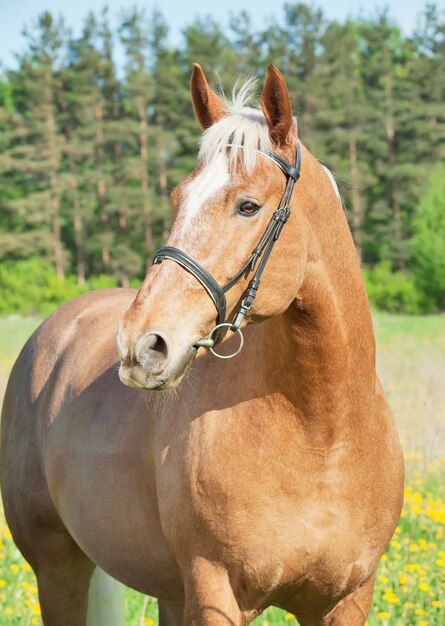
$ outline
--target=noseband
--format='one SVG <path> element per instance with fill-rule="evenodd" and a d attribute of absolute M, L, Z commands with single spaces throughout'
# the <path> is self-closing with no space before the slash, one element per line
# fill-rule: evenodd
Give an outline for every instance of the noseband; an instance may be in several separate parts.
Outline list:
<path fill-rule="evenodd" d="M 240 326 L 245 316 L 250 309 L 255 298 L 260 282 L 261 277 L 273 248 L 290 216 L 290 202 L 294 186 L 300 176 L 301 160 L 301 149 L 298 141 L 294 166 L 280 155 L 270 150 L 263 153 L 280 167 L 287 177 L 287 185 L 279 205 L 274 213 L 260 240 L 246 263 L 234 277 L 223 286 L 220 286 L 205 268 L 184 252 L 177 248 L 168 246 L 161 247 L 155 254 L 153 263 L 158 264 L 167 259 L 174 261 L 188 271 L 200 282 L 214 302 L 217 312 L 217 323 L 210 333 L 207 338 L 201 338 L 195 344 L 195 348 L 204 347 L 220 358 L 231 358 L 240 352 L 243 344 L 243 337 L 240 330 Z M 226 320 L 226 300 L 225 293 L 231 289 L 242 277 L 247 277 L 252 271 L 254 274 L 246 290 L 239 308 L 232 323 Z M 221 339 L 224 326 L 240 335 L 240 345 L 237 351 L 231 355 L 225 356 L 216 353 L 213 349 Z"/>

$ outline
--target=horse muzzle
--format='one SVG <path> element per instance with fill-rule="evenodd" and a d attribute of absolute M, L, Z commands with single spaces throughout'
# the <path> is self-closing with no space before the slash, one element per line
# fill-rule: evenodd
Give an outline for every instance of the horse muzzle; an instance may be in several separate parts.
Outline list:
<path fill-rule="evenodd" d="M 181 380 L 188 366 L 196 354 L 197 347 L 192 346 L 185 350 L 176 349 L 161 330 L 152 329 L 136 341 L 133 354 L 129 353 L 121 358 L 121 363 L 119 371 L 119 377 L 122 383 L 128 386 L 141 389 L 162 391 L 173 389 Z"/>

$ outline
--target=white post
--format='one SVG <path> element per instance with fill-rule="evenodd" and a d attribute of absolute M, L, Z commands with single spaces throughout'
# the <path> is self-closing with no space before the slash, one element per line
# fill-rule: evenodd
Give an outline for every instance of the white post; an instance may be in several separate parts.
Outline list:
<path fill-rule="evenodd" d="M 87 621 L 87 626 L 124 626 L 125 614 L 124 586 L 108 575 L 97 566 L 90 583 Z"/>

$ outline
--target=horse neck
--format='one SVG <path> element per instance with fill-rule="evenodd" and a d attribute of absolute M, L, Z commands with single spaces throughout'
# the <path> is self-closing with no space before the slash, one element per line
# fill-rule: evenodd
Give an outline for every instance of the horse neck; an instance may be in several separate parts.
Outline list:
<path fill-rule="evenodd" d="M 343 209 L 328 178 L 317 161 L 305 150 L 304 159 L 305 169 L 295 194 L 293 211 L 302 211 L 299 227 L 303 223 L 306 230 L 307 260 L 304 279 L 292 305 L 284 314 L 273 319 L 268 326 L 267 348 L 284 360 L 274 371 L 280 373 L 278 383 L 306 421 L 317 424 L 317 434 L 323 438 L 328 438 L 343 425 L 349 429 L 356 416 L 358 407 L 365 407 L 375 391 L 375 343 L 368 302 L 355 249 Z"/>

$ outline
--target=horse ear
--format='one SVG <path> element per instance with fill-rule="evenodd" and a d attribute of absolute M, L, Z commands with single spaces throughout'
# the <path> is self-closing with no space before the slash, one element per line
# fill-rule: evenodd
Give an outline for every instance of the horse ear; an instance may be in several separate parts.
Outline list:
<path fill-rule="evenodd" d="M 205 130 L 214 124 L 222 118 L 228 115 L 229 111 L 223 99 L 218 96 L 209 86 L 202 69 L 200 65 L 195 63 L 191 80 L 191 92 L 193 104 L 196 116 L 202 127 Z"/>
<path fill-rule="evenodd" d="M 279 146 L 285 145 L 288 141 L 288 136 L 293 126 L 292 109 L 286 83 L 284 77 L 275 65 L 271 64 L 268 67 L 267 76 L 261 98 L 261 107 L 267 122 L 271 138 L 274 143 Z"/>

